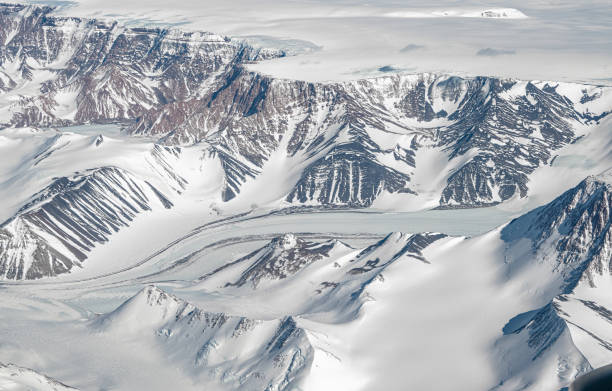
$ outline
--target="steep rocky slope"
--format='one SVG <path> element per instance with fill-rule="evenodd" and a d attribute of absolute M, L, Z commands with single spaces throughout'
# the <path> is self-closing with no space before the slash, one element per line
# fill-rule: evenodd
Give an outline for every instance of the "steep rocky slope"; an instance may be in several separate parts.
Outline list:
<path fill-rule="evenodd" d="M 527 196 L 529 176 L 537 167 L 550 163 L 554 151 L 577 139 L 587 126 L 594 126 L 612 107 L 609 97 L 602 96 L 606 89 L 575 85 L 486 78 L 462 78 L 444 75 L 393 76 L 376 79 L 342 83 L 314 84 L 295 81 L 274 80 L 237 69 L 222 87 L 195 103 L 189 112 L 184 106 L 155 109 L 144 114 L 133 128 L 138 133 L 166 134 L 165 141 L 207 140 L 229 155 L 242 158 L 252 176 L 265 169 L 267 161 L 276 154 L 290 157 L 292 164 L 303 164 L 304 168 L 285 198 L 288 202 L 333 205 L 369 206 L 381 193 L 417 193 L 411 182 L 414 172 L 428 171 L 415 160 L 416 153 L 437 148 L 443 150 L 450 167 L 440 193 L 440 205 L 444 207 L 470 207 L 494 204 L 511 198 Z M 604 111 L 590 112 L 587 102 L 603 100 Z M 238 177 L 228 170 L 227 175 L 231 181 L 244 182 L 248 176 Z M 165 118 L 181 117 L 169 128 Z M 229 196 L 234 196 L 238 189 L 234 188 Z"/>
<path fill-rule="evenodd" d="M 257 50 L 224 37 L 209 33 L 193 33 L 162 29 L 128 28 L 113 22 L 53 16 L 51 7 L 17 5 L 2 5 L 0 12 L 1 38 L 0 57 L 3 97 L 2 122 L 20 126 L 30 125 L 45 126 L 78 123 L 113 121 L 130 121 L 148 109 L 199 95 L 218 76 L 237 63 L 282 55 L 282 53 L 263 49 Z"/>
<path fill-rule="evenodd" d="M 14 218 L 0 225 L 0 275 L 7 279 L 34 279 L 56 275 L 70 271 L 75 265 L 80 267 L 87 257 L 86 253 L 96 244 L 106 242 L 111 234 L 126 226 L 139 213 L 150 210 L 155 204 L 169 209 L 173 205 L 160 191 L 147 182 L 137 179 L 125 171 L 114 167 L 104 167 L 69 178 L 65 177 L 56 179 L 50 186 L 34 196 L 32 201 Z"/>

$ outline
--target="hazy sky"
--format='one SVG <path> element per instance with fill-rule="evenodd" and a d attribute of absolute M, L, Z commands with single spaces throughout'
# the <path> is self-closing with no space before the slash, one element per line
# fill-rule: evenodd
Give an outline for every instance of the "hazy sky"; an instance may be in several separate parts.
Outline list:
<path fill-rule="evenodd" d="M 176 24 L 182 28 L 207 30 L 233 36 L 252 36 L 267 45 L 287 46 L 298 52 L 302 46 L 312 51 L 294 57 L 257 64 L 253 69 L 280 77 L 314 80 L 329 80 L 368 77 L 390 72 L 448 72 L 464 74 L 498 75 L 532 79 L 579 81 L 612 85 L 612 7 L 609 1 L 529 0 L 501 2 L 497 1 L 362 1 L 218 0 L 186 0 L 171 2 L 164 0 L 130 1 L 120 0 L 76 0 L 76 5 L 63 8 L 61 12 L 74 15 L 118 18 L 132 24 Z M 523 13 L 528 18 L 510 19 L 485 19 L 442 15 L 460 15 L 492 8 L 513 8 Z M 300 39 L 311 43 L 302 45 Z"/>

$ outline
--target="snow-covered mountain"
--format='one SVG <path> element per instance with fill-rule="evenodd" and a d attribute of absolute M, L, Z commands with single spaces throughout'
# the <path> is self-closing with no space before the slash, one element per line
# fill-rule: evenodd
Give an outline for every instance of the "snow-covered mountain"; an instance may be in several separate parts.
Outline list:
<path fill-rule="evenodd" d="M 276 391 L 292 389 L 303 373 L 307 371 L 312 361 L 312 348 L 305 333 L 291 317 L 265 321 L 204 311 L 153 286 L 148 286 L 115 310 L 96 318 L 91 325 L 94 330 L 115 335 L 119 338 L 139 338 L 145 341 L 154 337 L 172 360 L 174 365 L 180 364 L 196 377 L 202 375 L 223 385 L 223 389 L 246 390 L 265 390 Z"/>
<path fill-rule="evenodd" d="M 578 376 L 600 366 L 612 359 L 612 336 L 609 331 L 611 221 L 610 174 L 606 173 L 588 178 L 549 203 L 487 233 L 473 237 L 456 237 L 431 233 L 393 233 L 369 244 L 349 245 L 337 240 L 316 240 L 293 234 L 280 235 L 240 256 L 230 257 L 221 263 L 205 257 L 199 261 L 206 273 L 192 281 L 158 281 L 173 294 L 149 285 L 115 309 L 100 315 L 84 314 L 63 322 L 58 330 L 70 330 L 81 342 L 67 346 L 66 356 L 80 355 L 91 344 L 104 343 L 111 353 L 132 345 L 160 355 L 151 368 L 166 368 L 170 361 L 183 378 L 212 389 L 273 390 L 315 390 L 336 387 L 353 390 L 369 389 L 373 384 L 392 390 L 427 386 L 441 390 L 454 383 L 470 389 L 533 390 L 563 389 Z M 120 275 L 62 285 L 41 286 L 6 286 L 15 295 L 21 288 L 46 295 L 71 286 L 61 297 L 75 296 L 78 303 L 84 288 L 97 303 L 100 297 L 122 297 L 125 284 L 140 284 L 143 280 L 130 280 Z M 78 388 L 91 382 L 72 371 L 65 372 L 40 364 L 53 350 L 43 350 L 34 362 L 22 359 L 20 365 L 33 366 Z M 118 388 L 141 385 L 144 380 L 102 364 L 98 371 L 111 377 Z M 177 240 L 165 250 L 181 263 L 195 249 Z M 15 342 L 26 349 L 37 342 L 27 334 L 16 333 Z M 17 311 L 9 306 L 10 317 L 0 323 L 0 327 L 13 328 Z M 31 321 L 37 334 L 49 327 L 49 319 Z M 14 351 L 0 345 L 0 359 L 14 361 Z M 449 375 L 433 379 L 426 375 L 433 366 Z M 133 366 L 130 356 L 119 357 Z"/>
<path fill-rule="evenodd" d="M 69 271 L 74 266 L 81 266 L 81 262 L 87 258 L 86 253 L 97 243 L 102 243 L 108 240 L 108 236 L 129 224 L 136 214 L 149 210 L 155 205 L 169 208 L 173 205 L 162 193 L 146 181 L 138 180 L 123 170 L 113 167 L 104 167 L 70 178 L 64 177 L 56 179 L 52 184 L 34 196 L 32 201 L 24 206 L 16 216 L 2 225 L 0 247 L 2 255 L 0 265 L 0 274 L 6 279 L 34 279 L 46 276 L 52 276 Z"/>
<path fill-rule="evenodd" d="M 527 389 L 531 390 L 562 389 L 578 376 L 605 364 L 612 358 L 612 336 L 609 331 L 611 238 L 612 206 L 610 175 L 606 173 L 588 178 L 547 205 L 536 209 L 489 233 L 475 238 L 452 238 L 434 234 L 409 235 L 397 233 L 359 251 L 337 242 L 310 243 L 290 235 L 277 238 L 261 248 L 202 277 L 195 287 L 184 291 L 193 296 L 193 289 L 229 297 L 240 307 L 248 307 L 264 301 L 276 311 L 308 319 L 303 325 L 314 335 L 315 361 L 312 376 L 321 376 L 323 369 L 347 370 L 341 362 L 359 360 L 334 343 L 335 339 L 366 349 L 367 343 L 358 341 L 370 333 L 353 331 L 354 327 L 377 330 L 386 325 L 390 343 L 398 338 L 396 334 L 439 329 L 437 325 L 447 305 L 447 295 L 453 295 L 453 303 L 459 310 L 450 317 L 444 332 L 470 339 L 473 345 L 483 344 L 483 350 L 471 352 L 493 363 L 487 389 L 504 390 Z M 396 343 L 399 355 L 423 370 L 434 365 L 447 369 L 447 365 L 457 365 L 453 359 L 439 361 L 437 344 L 428 345 L 432 352 L 431 359 L 419 356 L 406 359 L 402 349 L 410 350 L 414 335 L 403 343 Z M 401 384 L 423 385 L 414 378 L 394 372 L 387 368 L 377 367 L 381 378 L 397 376 Z M 338 356 L 339 363 L 331 364 L 318 355 L 318 347 Z M 441 351 L 465 347 L 463 343 L 453 340 L 440 346 Z M 412 312 L 421 314 L 420 306 L 431 307 L 431 317 L 426 314 L 417 320 L 409 316 Z M 268 283 L 245 284 L 253 275 Z M 346 324 L 335 331 L 320 324 Z M 401 326 L 388 326 L 392 319 L 403 322 Z M 391 389 L 397 389 L 398 382 L 389 382 Z M 371 351 L 374 360 L 385 360 Z M 327 384 L 315 382 L 311 376 L 305 383 Z M 380 336 L 378 343 L 384 344 L 386 339 Z M 462 378 L 468 384 L 480 385 Z"/>
<path fill-rule="evenodd" d="M 514 220 L 502 230 L 502 239 L 509 243 L 506 260 L 512 269 L 520 270 L 522 259 L 533 263 L 533 258 L 539 262 L 549 264 L 559 275 L 563 292 L 570 292 L 581 282 L 596 288 L 597 275 L 607 274 L 610 270 L 612 230 L 612 196 L 611 171 L 607 171 L 599 175 L 588 177 L 577 186 L 567 191 L 550 203 L 534 210 Z"/>
<path fill-rule="evenodd" d="M 484 300 L 496 307 L 505 302 L 507 307 L 494 310 L 502 321 L 495 330 L 495 322 L 486 317 L 481 320 L 467 308 L 461 312 L 462 317 L 476 316 L 476 320 L 467 322 L 468 333 L 483 326 L 491 336 L 487 343 L 486 355 L 495 365 L 495 383 L 489 386 L 495 390 L 539 389 L 561 389 L 579 375 L 605 364 L 612 356 L 612 336 L 609 332 L 610 282 L 612 203 L 609 173 L 588 178 L 550 203 L 521 216 L 498 230 L 480 237 L 459 241 L 439 235 L 408 235 L 394 234 L 363 250 L 339 249 L 336 256 L 324 257 L 316 261 L 301 263 L 305 258 L 292 258 L 300 270 L 287 279 L 258 287 L 240 288 L 233 282 L 250 275 L 254 270 L 266 270 L 265 266 L 287 266 L 290 255 L 309 245 L 292 237 L 281 237 L 258 250 L 205 276 L 197 286 L 209 292 L 224 292 L 240 302 L 253 303 L 264 298 L 276 308 L 283 307 L 289 312 L 320 322 L 350 322 L 376 310 L 377 302 L 363 309 L 363 303 L 383 301 L 387 278 L 400 284 L 431 284 L 434 294 L 422 293 L 422 302 L 404 298 L 406 312 L 417 311 L 412 305 L 429 305 L 439 312 L 446 301 L 438 302 L 438 297 L 444 297 L 445 278 L 454 278 L 458 286 L 476 286 L 454 294 L 457 305 L 463 308 L 474 293 L 479 296 L 490 289 L 491 298 Z M 486 275 L 497 269 L 490 288 L 484 288 L 485 277 L 464 276 L 465 271 L 444 277 L 436 270 L 449 262 L 456 262 L 459 268 L 487 268 Z M 422 268 L 429 271 L 416 272 L 416 266 L 406 266 L 403 273 L 418 273 L 423 282 L 399 275 L 396 262 L 412 263 L 408 259 L 424 262 Z M 393 339 L 394 331 L 420 322 L 407 317 L 404 326 L 385 326 Z M 303 298 L 289 304 L 282 300 L 289 292 Z M 382 327 L 383 321 L 371 320 L 361 327 Z M 429 273 L 439 275 L 439 281 L 429 280 Z M 443 243 L 439 249 L 432 249 L 432 243 Z M 527 307 L 528 311 L 513 313 L 517 309 Z M 314 287 L 318 287 L 314 295 L 307 293 Z M 450 328 L 464 329 L 456 323 Z M 417 365 L 434 365 L 429 361 Z M 483 261 L 471 261 L 482 257 Z M 489 304 L 483 304 L 482 312 Z"/>
<path fill-rule="evenodd" d="M 238 68 L 221 87 L 194 103 L 188 112 L 183 104 L 173 104 L 145 112 L 133 129 L 138 133 L 165 134 L 166 142 L 184 142 L 192 140 L 208 140 L 219 150 L 241 162 L 242 168 L 236 172 L 234 163 L 226 172 L 227 182 L 233 184 L 225 199 L 233 198 L 240 191 L 240 185 L 253 177 L 255 182 L 274 166 L 282 163 L 297 167 L 298 175 L 282 180 L 288 186 L 277 191 L 288 203 L 334 205 L 370 206 L 382 194 L 405 194 L 407 199 L 420 193 L 413 177 L 428 171 L 427 156 L 438 150 L 445 174 L 440 180 L 439 206 L 448 207 L 472 207 L 494 204 L 511 198 L 527 196 L 529 176 L 537 167 L 550 163 L 555 151 L 576 139 L 607 114 L 612 106 L 607 89 L 547 82 L 530 82 L 489 78 L 462 78 L 444 75 L 392 76 L 353 82 L 320 84 L 271 79 Z M 168 123 L 167 118 L 180 118 L 179 122 Z"/>
<path fill-rule="evenodd" d="M 230 279 L 237 269 L 241 269 L 238 279 L 233 282 L 228 282 L 223 286 L 242 286 L 248 283 L 255 289 L 264 280 L 282 280 L 298 272 L 303 268 L 314 262 L 330 257 L 332 253 L 349 249 L 349 247 L 335 240 L 324 243 L 308 242 L 292 234 L 288 234 L 275 238 L 262 248 L 255 251 L 202 277 L 203 280 L 214 276 L 217 280 L 222 272 Z"/>
<path fill-rule="evenodd" d="M 80 389 L 150 389 L 274 391 L 449 389 L 512 391 L 564 390 L 578 376 L 612 361 L 612 153 L 612 87 L 431 73 L 395 74 L 364 80 L 314 82 L 280 79 L 252 71 L 253 63 L 293 54 L 263 47 L 266 38 L 233 39 L 211 33 L 127 26 L 114 21 L 58 16 L 50 6 L 0 4 L 0 291 L 0 364 L 0 381 L 0 388 L 71 389 L 53 378 Z M 476 10 L 434 15 L 515 19 L 525 16 L 515 9 Z"/>
<path fill-rule="evenodd" d="M 106 121 L 130 121 L 152 107 L 198 95 L 214 75 L 226 72 L 233 63 L 283 55 L 282 53 L 263 49 L 257 50 L 212 33 L 190 33 L 174 30 L 127 28 L 116 23 L 67 17 L 51 16 L 51 7 L 16 5 L 3 5 L 0 13 L 2 46 L 0 50 L 2 101 L 2 122 L 20 126 L 29 125 L 43 126 Z"/>
<path fill-rule="evenodd" d="M 223 201 L 231 200 L 241 192 L 257 186 L 268 187 L 269 199 L 294 204 L 359 207 L 395 203 L 428 197 L 426 206 L 455 207 L 485 206 L 528 195 L 530 174 L 537 168 L 551 163 L 555 151 L 584 135 L 612 110 L 612 100 L 609 88 L 563 83 L 428 74 L 391 76 L 343 83 L 311 83 L 292 80 L 279 80 L 250 72 L 244 66 L 250 62 L 285 54 L 278 51 L 252 48 L 245 43 L 206 33 L 190 33 L 171 30 L 129 28 L 110 22 L 53 16 L 50 7 L 7 5 L 2 7 L 0 68 L 3 78 L 0 114 L 5 126 L 43 126 L 110 122 L 122 122 L 133 135 L 154 135 L 167 144 L 210 143 L 210 153 L 219 159 L 224 175 Z M 424 187 L 419 178 L 430 177 L 431 165 L 441 168 L 440 176 Z M 276 189 L 269 186 L 268 178 L 276 178 Z M 281 165 L 290 168 L 278 172 Z"/>
<path fill-rule="evenodd" d="M 374 281 L 384 280 L 383 273 L 387 267 L 399 260 L 408 258 L 426 262 L 421 250 L 446 235 L 429 233 L 415 234 L 391 233 L 381 240 L 365 248 L 355 249 L 337 240 L 332 240 L 320 243 L 307 241 L 293 235 L 288 234 L 275 238 L 261 248 L 247 255 L 210 272 L 199 278 L 199 282 L 192 289 L 203 290 L 207 292 L 220 292 L 253 304 L 264 299 L 270 305 L 277 307 L 282 314 L 283 310 L 295 315 L 307 314 L 327 319 L 344 320 L 355 318 L 363 304 L 369 300 L 366 288 Z M 286 300 L 289 294 L 294 298 L 289 304 Z"/>
<path fill-rule="evenodd" d="M 503 390 L 515 389 L 532 384 L 542 387 L 542 372 L 558 373 L 558 377 L 566 381 L 595 368 L 607 364 L 612 353 L 612 334 L 608 331 L 610 302 L 607 298 L 610 288 L 610 263 L 612 259 L 612 192 L 612 183 L 609 172 L 588 178 L 550 203 L 512 221 L 501 232 L 501 237 L 507 244 L 505 258 L 511 278 L 538 279 L 545 273 L 547 280 L 536 283 L 543 300 L 549 300 L 543 307 L 519 314 L 510 320 L 504 328 L 504 335 L 499 342 L 500 349 L 514 361 L 504 380 L 496 389 Z"/>
<path fill-rule="evenodd" d="M 0 147 L 11 156 L 16 156 L 16 167 L 9 166 L 3 171 L 1 191 L 5 202 L 3 221 L 0 225 L 0 274 L 3 279 L 34 279 L 66 273 L 75 267 L 81 267 L 93 247 L 108 242 L 114 233 L 128 226 L 140 213 L 173 208 L 172 200 L 184 191 L 187 181 L 177 173 L 176 166 L 181 160 L 181 148 L 162 146 L 151 143 L 120 145 L 122 141 L 99 134 L 95 135 L 20 130 L 4 135 L 0 141 Z"/>

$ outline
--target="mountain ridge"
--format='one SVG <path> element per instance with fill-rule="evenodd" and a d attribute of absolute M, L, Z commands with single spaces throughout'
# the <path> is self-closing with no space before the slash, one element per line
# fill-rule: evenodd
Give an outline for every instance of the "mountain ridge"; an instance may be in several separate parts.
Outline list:
<path fill-rule="evenodd" d="M 278 198 L 290 204 L 334 206 L 368 207 L 383 195 L 418 197 L 413 181 L 415 171 L 425 170 L 414 157 L 419 149 L 438 148 L 445 152 L 449 168 L 438 195 L 440 209 L 488 206 L 528 195 L 530 174 L 537 168 L 550 163 L 554 151 L 577 140 L 587 127 L 594 126 L 612 110 L 610 88 L 574 84 L 432 74 L 398 75 L 346 82 L 314 83 L 273 78 L 248 71 L 245 66 L 251 61 L 286 55 L 282 52 L 264 51 L 216 35 L 160 29 L 126 28 L 109 22 L 53 16 L 50 8 L 3 6 L 5 44 L 0 54 L 0 68 L 11 81 L 5 82 L 7 98 L 0 106 L 4 118 L 12 118 L 5 126 L 40 126 L 113 122 L 123 122 L 130 134 L 151 135 L 170 145 L 210 143 L 212 152 L 219 155 L 225 174 L 224 202 L 236 198 L 246 184 L 265 174 L 266 165 L 274 156 L 289 162 L 302 172 L 284 179 L 288 187 L 279 190 Z M 25 40 L 40 43 L 38 50 L 26 45 Z M 75 25 L 64 32 L 62 23 Z M 90 49 L 95 36 L 97 52 Z"/>

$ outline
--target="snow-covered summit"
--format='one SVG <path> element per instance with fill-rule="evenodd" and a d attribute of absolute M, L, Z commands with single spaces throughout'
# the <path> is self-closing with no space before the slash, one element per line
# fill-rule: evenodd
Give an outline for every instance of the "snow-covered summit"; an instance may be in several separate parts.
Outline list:
<path fill-rule="evenodd" d="M 273 240 L 272 243 L 277 244 L 285 250 L 287 250 L 291 248 L 294 248 L 298 243 L 298 239 L 294 234 L 288 233 L 287 233 Z"/>
<path fill-rule="evenodd" d="M 140 290 L 137 294 L 130 298 L 113 311 L 96 318 L 92 325 L 96 328 L 131 333 L 158 328 L 169 322 L 175 321 L 190 313 L 196 309 L 194 306 L 179 298 L 164 291 L 153 285 L 149 285 Z M 222 316 L 221 313 L 216 316 Z"/>

